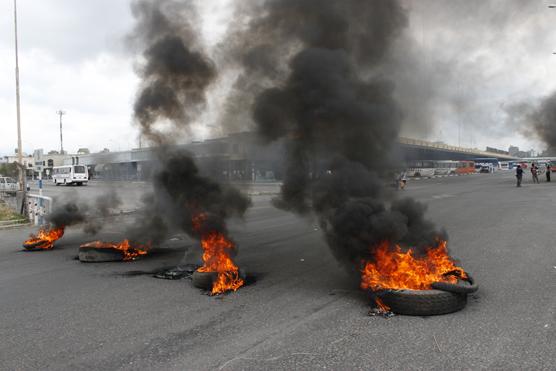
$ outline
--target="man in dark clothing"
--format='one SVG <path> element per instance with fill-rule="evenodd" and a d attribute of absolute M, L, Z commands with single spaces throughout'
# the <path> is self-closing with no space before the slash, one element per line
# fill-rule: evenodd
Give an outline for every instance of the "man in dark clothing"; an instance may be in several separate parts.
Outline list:
<path fill-rule="evenodd" d="M 516 172 L 517 183 L 517 187 L 521 187 L 521 185 L 523 174 L 523 170 L 520 165 L 517 165 Z"/>
<path fill-rule="evenodd" d="M 546 165 L 546 181 L 549 182 L 551 181 L 551 165 L 552 164 L 548 163 Z"/>

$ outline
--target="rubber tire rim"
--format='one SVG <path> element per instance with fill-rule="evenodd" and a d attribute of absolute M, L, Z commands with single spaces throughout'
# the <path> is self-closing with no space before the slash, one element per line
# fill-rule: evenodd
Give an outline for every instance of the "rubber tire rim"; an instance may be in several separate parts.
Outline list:
<path fill-rule="evenodd" d="M 446 314 L 455 312 L 464 308 L 467 302 L 467 294 L 460 294 L 437 290 L 385 290 L 376 294 L 381 299 L 383 303 L 389 307 L 392 312 L 405 315 L 426 316 Z"/>
<path fill-rule="evenodd" d="M 98 248 L 88 247 L 84 248 L 80 247 L 78 256 L 80 261 L 86 263 L 114 262 L 119 261 L 123 261 L 123 255 L 121 252 L 114 249 Z"/>
<path fill-rule="evenodd" d="M 209 291 L 212 290 L 213 283 L 216 279 L 218 274 L 217 272 L 203 272 L 195 271 L 191 277 L 193 286 L 202 289 Z"/>
<path fill-rule="evenodd" d="M 478 290 L 478 286 L 475 282 L 473 278 L 467 273 L 468 278 L 465 280 L 461 280 L 456 284 L 445 282 L 435 282 L 431 285 L 433 289 L 455 293 L 464 294 L 474 293 Z"/>

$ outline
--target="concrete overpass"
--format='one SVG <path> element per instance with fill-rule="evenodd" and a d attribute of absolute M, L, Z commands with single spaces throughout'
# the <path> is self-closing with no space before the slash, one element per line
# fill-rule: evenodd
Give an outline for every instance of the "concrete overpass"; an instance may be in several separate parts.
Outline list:
<path fill-rule="evenodd" d="M 283 162 L 284 150 L 283 145 L 279 142 L 266 146 L 261 146 L 255 133 L 248 132 L 229 135 L 225 137 L 190 143 L 181 146 L 185 149 L 194 154 L 200 166 L 205 168 L 211 175 L 228 179 L 250 180 L 254 177 L 260 179 L 266 176 L 280 178 L 283 170 Z M 150 173 L 153 165 L 152 161 L 155 157 L 154 148 L 143 148 L 126 151 L 98 153 L 83 155 L 66 159 L 65 164 L 77 163 L 88 166 L 94 173 L 112 178 L 142 178 Z M 474 148 L 451 146 L 440 143 L 401 137 L 398 142 L 397 152 L 402 160 L 470 160 L 487 157 L 502 160 L 512 160 L 516 158 L 507 154 L 484 151 Z"/>
<path fill-rule="evenodd" d="M 503 153 L 483 151 L 476 148 L 468 148 L 448 145 L 441 143 L 401 137 L 399 139 L 400 149 L 403 159 L 407 161 L 412 160 L 472 160 L 475 158 L 496 158 L 503 161 L 515 160 L 517 158 L 508 154 Z"/>

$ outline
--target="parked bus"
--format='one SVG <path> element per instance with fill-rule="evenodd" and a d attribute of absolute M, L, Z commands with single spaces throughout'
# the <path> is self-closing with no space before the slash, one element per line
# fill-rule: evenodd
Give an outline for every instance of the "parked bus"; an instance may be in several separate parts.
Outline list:
<path fill-rule="evenodd" d="M 493 172 L 494 171 L 500 169 L 500 161 L 496 158 L 476 158 L 474 159 L 475 165 L 475 167 L 480 170 L 482 166 L 490 166 Z"/>
<path fill-rule="evenodd" d="M 53 167 L 52 176 L 55 185 L 59 185 L 63 184 L 67 185 L 71 185 L 75 184 L 79 186 L 88 183 L 88 174 L 87 167 L 83 165 L 67 165 L 65 166 L 61 166 Z"/>
<path fill-rule="evenodd" d="M 458 161 L 456 170 L 456 174 L 470 174 L 475 173 L 475 162 L 473 161 Z"/>
<path fill-rule="evenodd" d="M 433 173 L 436 175 L 451 175 L 456 174 L 459 162 L 457 161 L 446 160 L 443 160 L 439 161 L 434 161 L 435 172 Z"/>
<path fill-rule="evenodd" d="M 434 161 L 430 160 L 419 160 L 417 161 L 412 161 L 408 162 L 407 167 L 407 177 L 429 177 L 434 175 L 435 173 Z"/>
<path fill-rule="evenodd" d="M 445 175 L 466 174 L 475 172 L 475 165 L 474 161 L 464 161 L 442 160 L 434 161 L 435 171 L 435 175 Z"/>

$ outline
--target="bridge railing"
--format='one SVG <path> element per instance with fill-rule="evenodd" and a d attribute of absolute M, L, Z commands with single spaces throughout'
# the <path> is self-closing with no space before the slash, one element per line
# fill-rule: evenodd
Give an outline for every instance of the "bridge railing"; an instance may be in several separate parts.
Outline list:
<path fill-rule="evenodd" d="M 476 148 L 470 148 L 455 146 L 448 145 L 443 143 L 436 143 L 417 139 L 413 139 L 404 137 L 400 137 L 398 141 L 402 144 L 410 145 L 428 148 L 435 149 L 444 150 L 462 153 L 466 153 L 486 157 L 492 157 L 512 159 L 513 157 L 509 155 L 489 152 L 480 150 Z"/>

